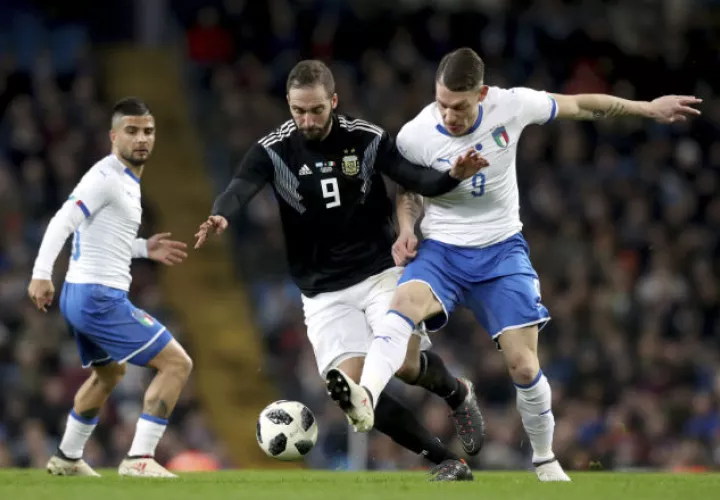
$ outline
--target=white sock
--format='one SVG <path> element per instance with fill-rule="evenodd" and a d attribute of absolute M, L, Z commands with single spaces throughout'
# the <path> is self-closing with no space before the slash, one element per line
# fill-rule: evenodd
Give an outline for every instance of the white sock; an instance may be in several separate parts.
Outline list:
<path fill-rule="evenodd" d="M 537 463 L 554 458 L 552 447 L 555 421 L 551 408 L 552 397 L 551 388 L 541 369 L 533 383 L 527 386 L 520 386 L 515 384 L 517 392 L 517 408 L 522 418 L 524 428 L 529 438 L 533 451 L 533 462 Z"/>
<path fill-rule="evenodd" d="M 402 366 L 405 359 L 409 341 L 415 326 L 411 320 L 397 311 L 391 310 L 385 315 L 365 358 L 360 385 L 368 389 L 372 396 L 374 405 L 377 405 L 380 395 L 393 376 Z"/>
<path fill-rule="evenodd" d="M 128 456 L 131 457 L 141 457 L 154 456 L 156 448 L 167 427 L 168 420 L 143 413 L 138 420 L 136 427 L 136 431 Z"/>
<path fill-rule="evenodd" d="M 98 417 L 90 418 L 85 418 L 78 415 L 73 409 L 69 414 L 65 431 L 59 447 L 60 451 L 67 457 L 71 459 L 79 459 L 82 457 L 85 445 L 96 426 L 98 422 Z"/>

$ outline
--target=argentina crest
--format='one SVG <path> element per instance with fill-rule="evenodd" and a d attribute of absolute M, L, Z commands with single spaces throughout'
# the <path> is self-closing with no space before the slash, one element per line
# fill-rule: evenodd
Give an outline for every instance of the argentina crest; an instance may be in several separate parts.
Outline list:
<path fill-rule="evenodd" d="M 347 155 L 342 158 L 341 166 L 343 174 L 350 176 L 354 176 L 358 174 L 360 167 L 360 163 L 358 157 L 355 155 Z"/>

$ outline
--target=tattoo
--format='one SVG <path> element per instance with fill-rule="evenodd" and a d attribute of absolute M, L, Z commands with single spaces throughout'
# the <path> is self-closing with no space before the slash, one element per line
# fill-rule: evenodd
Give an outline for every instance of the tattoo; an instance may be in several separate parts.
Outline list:
<path fill-rule="evenodd" d="M 611 118 L 620 116 L 624 116 L 629 114 L 625 106 L 621 103 L 612 103 L 608 108 L 603 110 L 599 109 L 581 109 L 578 115 L 579 119 L 597 120 L 607 118 Z"/>
<path fill-rule="evenodd" d="M 420 202 L 419 197 L 416 193 L 410 192 L 405 192 L 402 196 L 402 206 L 406 209 L 407 213 L 411 215 L 413 221 L 416 221 L 420 217 L 421 213 L 421 206 Z"/>
<path fill-rule="evenodd" d="M 100 408 L 93 408 L 86 410 L 79 413 L 77 414 L 81 417 L 87 419 L 92 419 L 98 416 L 100 411 Z"/>
<path fill-rule="evenodd" d="M 146 403 L 143 411 L 147 414 L 158 417 L 163 418 L 168 418 L 170 413 L 169 408 L 166 402 L 161 399 L 153 399 Z"/>

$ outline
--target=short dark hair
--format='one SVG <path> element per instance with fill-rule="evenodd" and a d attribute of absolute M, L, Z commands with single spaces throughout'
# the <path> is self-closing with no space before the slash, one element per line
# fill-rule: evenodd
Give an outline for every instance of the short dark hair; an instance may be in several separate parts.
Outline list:
<path fill-rule="evenodd" d="M 125 116 L 143 116 L 151 113 L 147 104 L 139 98 L 130 96 L 131 97 L 126 97 L 116 102 L 112 109 L 112 121 L 114 122 L 117 118 Z"/>
<path fill-rule="evenodd" d="M 484 63 L 477 53 L 469 47 L 463 47 L 447 54 L 443 57 L 438 67 L 436 75 L 436 82 L 443 84 L 449 91 L 460 92 L 478 90 L 483 85 L 484 79 Z"/>
<path fill-rule="evenodd" d="M 317 60 L 303 60 L 294 66 L 289 74 L 286 85 L 286 91 L 289 92 L 291 88 L 311 87 L 317 85 L 322 85 L 328 93 L 328 96 L 332 96 L 335 92 L 335 83 L 333 75 L 329 67 L 321 61 Z"/>

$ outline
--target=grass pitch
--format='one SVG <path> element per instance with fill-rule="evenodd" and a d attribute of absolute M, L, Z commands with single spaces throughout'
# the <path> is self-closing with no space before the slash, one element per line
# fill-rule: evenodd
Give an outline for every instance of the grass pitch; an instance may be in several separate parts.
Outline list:
<path fill-rule="evenodd" d="M 464 499 L 543 500 L 699 500 L 720 498 L 720 474 L 685 474 L 572 473 L 573 484 L 540 484 L 533 473 L 495 473 L 475 472 L 475 482 L 459 483 L 429 483 L 424 473 L 411 472 L 365 473 L 310 471 L 228 471 L 213 473 L 184 473 L 179 480 L 119 478 L 115 470 L 103 470 L 100 478 L 53 477 L 39 470 L 0 469 L 0 500 L 76 500 L 80 499 L 125 500 L 241 499 L 254 500 L 383 500 L 387 499 L 438 500 Z"/>

